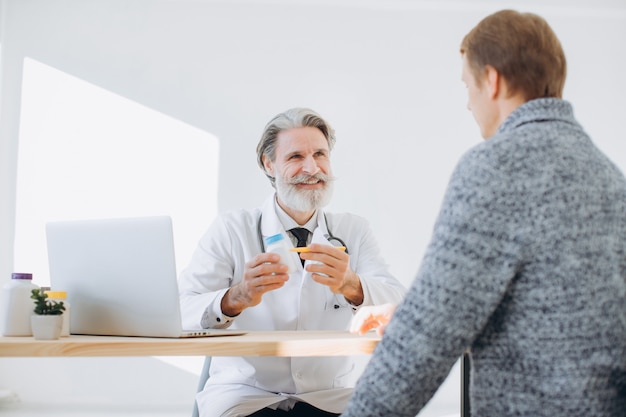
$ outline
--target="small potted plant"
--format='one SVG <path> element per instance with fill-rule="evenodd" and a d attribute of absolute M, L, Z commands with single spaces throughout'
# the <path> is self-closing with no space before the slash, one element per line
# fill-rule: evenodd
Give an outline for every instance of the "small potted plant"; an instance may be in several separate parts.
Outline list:
<path fill-rule="evenodd" d="M 63 319 L 63 313 L 65 309 L 63 302 L 48 300 L 48 295 L 43 291 L 39 289 L 32 289 L 30 298 L 33 299 L 35 304 L 34 313 L 31 317 L 31 326 L 34 338 L 40 340 L 55 340 L 59 338 L 62 329 Z"/>

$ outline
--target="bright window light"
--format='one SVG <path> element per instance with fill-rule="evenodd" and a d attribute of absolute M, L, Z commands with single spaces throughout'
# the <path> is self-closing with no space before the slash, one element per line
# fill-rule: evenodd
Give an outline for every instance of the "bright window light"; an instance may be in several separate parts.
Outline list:
<path fill-rule="evenodd" d="M 50 286 L 45 234 L 45 225 L 47 221 L 97 218 L 169 215 L 173 218 L 177 266 L 179 271 L 187 264 L 200 237 L 217 212 L 218 139 L 213 135 L 37 61 L 27 58 L 24 63 L 19 147 L 14 271 L 33 272 L 35 283 L 41 286 Z M 166 359 L 197 374 L 201 366 L 196 359 L 183 364 L 180 358 Z"/>
<path fill-rule="evenodd" d="M 179 270 L 186 265 L 201 234 L 217 212 L 218 140 L 215 136 L 80 79 L 27 57 L 24 64 L 18 166 L 15 255 L 15 270 L 34 272 L 34 281 L 40 285 L 49 285 L 45 239 L 45 223 L 54 220 L 169 215 L 173 217 L 177 263 Z"/>

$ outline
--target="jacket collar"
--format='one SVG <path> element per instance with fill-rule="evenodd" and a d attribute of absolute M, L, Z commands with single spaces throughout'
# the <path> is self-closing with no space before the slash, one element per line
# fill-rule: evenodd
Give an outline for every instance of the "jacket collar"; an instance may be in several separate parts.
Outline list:
<path fill-rule="evenodd" d="M 579 125 L 574 118 L 573 109 L 570 103 L 564 100 L 555 98 L 541 98 L 528 101 L 517 108 L 512 112 L 498 128 L 496 134 L 505 133 L 509 132 L 525 124 L 540 121 L 561 121 L 575 125 Z"/>

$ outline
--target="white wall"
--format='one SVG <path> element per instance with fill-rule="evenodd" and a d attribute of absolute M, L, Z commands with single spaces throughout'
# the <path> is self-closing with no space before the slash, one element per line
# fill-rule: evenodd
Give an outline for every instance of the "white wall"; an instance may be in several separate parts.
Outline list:
<path fill-rule="evenodd" d="M 277 113 L 295 105 L 315 108 L 333 123 L 339 137 L 332 161 L 339 180 L 331 210 L 355 212 L 369 218 L 392 270 L 409 286 L 428 240 L 448 177 L 460 154 L 482 139 L 466 106 L 465 89 L 460 80 L 459 42 L 482 17 L 504 7 L 539 13 L 547 19 L 563 43 L 569 66 L 564 98 L 572 101 L 578 119 L 604 150 L 626 171 L 626 145 L 618 123 L 626 112 L 626 48 L 626 3 L 622 0 L 433 1 L 421 0 L 314 1 L 138 0 L 0 0 L 0 39 L 2 52 L 0 118 L 0 284 L 7 279 L 13 267 L 16 167 L 21 71 L 23 57 L 28 57 L 121 95 L 217 136 L 220 141 L 218 210 L 258 205 L 271 189 L 255 164 L 255 147 L 264 124 Z M 12 383 L 23 386 L 16 367 L 0 360 L 0 387 Z M 167 403 L 187 402 L 163 394 L 157 400 Z M 41 392 L 21 394 L 33 402 Z M 40 360 L 18 362 L 25 369 Z M 80 395 L 61 399 L 78 402 Z M 455 395 L 442 401 L 459 402 Z M 69 373 L 73 363 L 64 361 Z"/>

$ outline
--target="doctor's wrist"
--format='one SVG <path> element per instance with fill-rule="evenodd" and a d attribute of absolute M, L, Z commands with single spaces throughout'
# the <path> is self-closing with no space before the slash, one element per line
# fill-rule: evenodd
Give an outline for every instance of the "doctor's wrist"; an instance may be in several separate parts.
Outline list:
<path fill-rule="evenodd" d="M 221 310 L 223 315 L 230 317 L 235 317 L 239 315 L 244 309 L 248 307 L 248 303 L 246 301 L 247 297 L 243 297 L 239 291 L 237 291 L 237 287 L 235 286 L 228 289 L 228 291 L 224 295 L 222 299 L 220 304 Z"/>
<path fill-rule="evenodd" d="M 352 273 L 351 278 L 347 279 L 344 285 L 341 289 L 341 293 L 348 302 L 354 306 L 360 306 L 364 301 L 364 294 L 363 289 L 360 278 L 356 273 Z"/>

